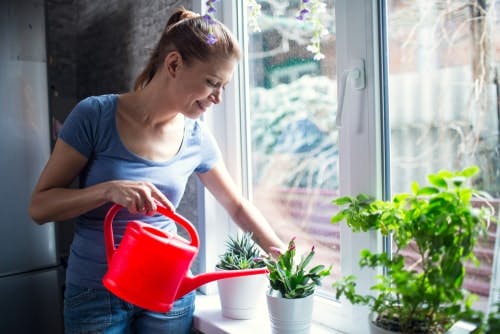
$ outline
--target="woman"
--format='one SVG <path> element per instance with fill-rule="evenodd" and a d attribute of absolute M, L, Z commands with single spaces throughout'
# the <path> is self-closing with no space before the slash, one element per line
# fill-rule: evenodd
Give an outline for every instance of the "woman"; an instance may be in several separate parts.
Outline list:
<path fill-rule="evenodd" d="M 50 221 L 59 221 L 77 217 L 76 228 L 67 267 L 64 312 L 66 333 L 128 333 L 131 329 L 135 333 L 189 333 L 194 309 L 194 291 L 176 301 L 172 310 L 164 314 L 147 311 L 120 300 L 105 289 L 101 281 L 107 267 L 103 236 L 103 219 L 111 204 L 116 203 L 128 209 L 119 211 L 113 223 L 116 240 L 121 240 L 127 220 L 138 219 L 170 232 L 175 231 L 175 223 L 156 213 L 156 201 L 173 209 L 179 204 L 189 177 L 193 171 L 243 230 L 252 232 L 259 245 L 267 252 L 272 246 L 286 248 L 257 209 L 239 194 L 225 167 L 214 139 L 198 118 L 213 105 L 220 103 L 222 91 L 231 78 L 235 66 L 240 57 L 240 48 L 228 29 L 218 22 L 208 23 L 203 17 L 180 8 L 169 19 L 162 35 L 143 72 L 139 75 L 131 92 L 90 97 L 79 102 L 65 122 L 50 158 L 34 190 L 29 211 L 33 219 L 40 224 Z M 81 180 L 78 190 L 68 187 L 77 176 Z"/>

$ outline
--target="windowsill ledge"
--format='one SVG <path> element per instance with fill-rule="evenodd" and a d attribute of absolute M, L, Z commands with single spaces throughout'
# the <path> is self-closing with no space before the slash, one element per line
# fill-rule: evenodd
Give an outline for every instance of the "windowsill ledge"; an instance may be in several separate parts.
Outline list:
<path fill-rule="evenodd" d="M 235 320 L 223 317 L 220 308 L 220 303 L 218 295 L 198 295 L 196 298 L 196 306 L 193 323 L 195 328 L 205 334 L 253 334 L 257 333 L 262 334 L 271 334 L 271 325 L 270 325 L 265 296 L 259 302 L 256 315 L 252 320 Z M 328 329 L 313 323 L 311 329 L 311 333 L 320 334 L 326 334 L 339 333 L 331 329 Z"/>
<path fill-rule="evenodd" d="M 196 298 L 196 306 L 193 323 L 195 328 L 205 334 L 232 334 L 236 333 L 241 334 L 271 334 L 271 328 L 267 311 L 265 296 L 259 301 L 257 312 L 253 320 L 235 320 L 223 317 L 220 308 L 220 303 L 218 295 L 198 295 Z M 476 328 L 471 324 L 459 321 L 447 334 L 468 334 Z M 313 323 L 311 329 L 311 333 L 318 334 L 323 334 L 342 333 L 333 329 L 326 328 L 318 324 Z"/>

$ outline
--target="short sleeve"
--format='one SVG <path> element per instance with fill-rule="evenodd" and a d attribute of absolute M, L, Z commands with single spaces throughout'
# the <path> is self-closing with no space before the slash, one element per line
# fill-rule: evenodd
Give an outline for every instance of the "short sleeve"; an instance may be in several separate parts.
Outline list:
<path fill-rule="evenodd" d="M 195 172 L 200 173 L 204 173 L 209 171 L 215 166 L 218 161 L 222 159 L 222 155 L 220 151 L 219 147 L 215 139 L 210 131 L 203 122 L 198 120 L 194 126 L 199 126 L 200 130 L 201 140 L 201 162 L 195 170 Z"/>
<path fill-rule="evenodd" d="M 88 158 L 90 157 L 94 149 L 97 135 L 97 129 L 100 109 L 98 100 L 89 97 L 79 102 L 70 113 L 66 119 L 59 133 L 59 138 L 74 148 L 83 155 Z"/>

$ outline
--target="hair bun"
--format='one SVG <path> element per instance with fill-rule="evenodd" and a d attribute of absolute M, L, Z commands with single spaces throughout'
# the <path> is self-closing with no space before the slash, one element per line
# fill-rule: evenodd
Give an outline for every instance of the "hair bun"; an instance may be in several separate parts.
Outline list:
<path fill-rule="evenodd" d="M 171 26 L 185 19 L 189 19 L 197 17 L 201 16 L 200 15 L 190 10 L 185 9 L 184 7 L 180 7 L 171 15 L 166 25 L 166 29 L 167 29 Z"/>

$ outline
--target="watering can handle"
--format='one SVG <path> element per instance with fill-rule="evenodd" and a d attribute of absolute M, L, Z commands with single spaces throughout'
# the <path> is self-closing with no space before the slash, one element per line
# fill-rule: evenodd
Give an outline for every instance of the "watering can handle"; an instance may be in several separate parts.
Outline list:
<path fill-rule="evenodd" d="M 170 209 L 165 207 L 158 202 L 156 202 L 157 206 L 156 212 L 170 218 L 183 227 L 187 231 L 189 235 L 191 240 L 190 245 L 199 248 L 199 237 L 197 232 L 194 226 L 186 219 L 174 211 Z M 106 214 L 104 222 L 105 243 L 106 253 L 108 263 L 110 262 L 113 255 L 116 249 L 114 245 L 114 238 L 112 226 L 112 222 L 117 213 L 122 207 L 121 205 L 117 204 L 113 204 Z"/>

